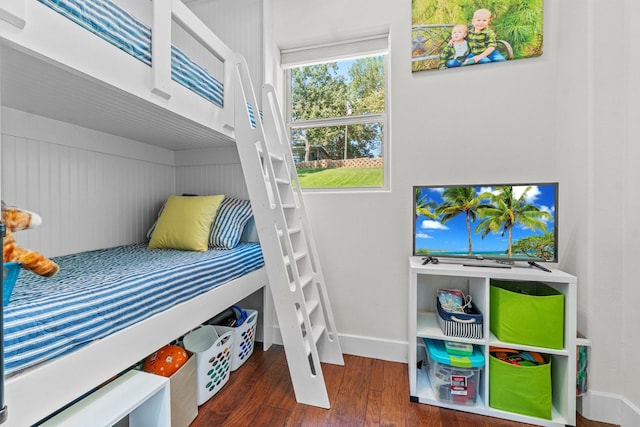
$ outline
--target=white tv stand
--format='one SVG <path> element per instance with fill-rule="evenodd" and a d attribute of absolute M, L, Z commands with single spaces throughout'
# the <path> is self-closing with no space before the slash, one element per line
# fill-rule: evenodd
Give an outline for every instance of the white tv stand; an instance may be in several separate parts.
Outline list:
<path fill-rule="evenodd" d="M 576 410 L 576 290 L 577 282 L 576 277 L 558 270 L 544 271 L 534 267 L 517 264 L 508 269 L 502 268 L 464 266 L 460 264 L 434 263 L 423 264 L 422 257 L 409 257 L 408 325 L 409 333 L 408 360 L 410 395 L 412 401 L 526 423 L 556 427 L 568 425 L 575 426 Z M 492 279 L 516 281 L 537 281 L 545 283 L 563 294 L 565 298 L 564 345 L 562 349 L 551 349 L 503 342 L 490 332 L 489 306 L 490 302 L 490 285 Z M 489 346 L 497 346 L 536 351 L 550 355 L 552 360 L 552 419 L 548 420 L 495 409 L 489 406 Z M 432 390 L 426 370 L 418 368 L 418 361 L 423 359 L 425 353 L 423 338 L 454 341 L 474 344 L 480 347 L 485 358 L 481 384 L 475 406 L 458 405 L 437 400 Z M 483 315 L 483 339 L 471 339 L 445 336 L 438 325 L 435 304 L 436 294 L 438 288 L 457 288 L 472 296 L 473 302 Z"/>

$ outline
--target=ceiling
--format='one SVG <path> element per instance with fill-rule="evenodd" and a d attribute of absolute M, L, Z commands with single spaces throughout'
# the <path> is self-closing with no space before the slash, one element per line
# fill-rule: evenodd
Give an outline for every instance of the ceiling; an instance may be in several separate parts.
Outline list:
<path fill-rule="evenodd" d="M 125 92 L 119 89 L 63 69 L 57 66 L 16 50 L 6 45 L 2 45 L 1 88 L 1 100 L 3 106 L 70 123 L 95 130 L 173 150 L 183 150 L 210 147 L 217 144 L 228 145 L 233 142 L 229 137 Z"/>

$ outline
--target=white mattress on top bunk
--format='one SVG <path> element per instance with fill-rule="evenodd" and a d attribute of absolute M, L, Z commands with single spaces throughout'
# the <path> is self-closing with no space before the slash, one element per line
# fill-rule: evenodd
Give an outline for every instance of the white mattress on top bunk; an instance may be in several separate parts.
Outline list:
<path fill-rule="evenodd" d="M 193 298 L 232 280 L 262 267 L 264 263 L 259 243 L 242 243 L 233 249 L 199 252 L 172 250 L 149 250 L 145 244 L 129 245 L 74 254 L 53 258 L 60 265 L 60 272 L 52 278 L 45 278 L 23 271 L 17 282 L 10 302 L 5 308 L 5 373 L 9 374 L 76 350 L 98 339 L 105 337 Z"/>

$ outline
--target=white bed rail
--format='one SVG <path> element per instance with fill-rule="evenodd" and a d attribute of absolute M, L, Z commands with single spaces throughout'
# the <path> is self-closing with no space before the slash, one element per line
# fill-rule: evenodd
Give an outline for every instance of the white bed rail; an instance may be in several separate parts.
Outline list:
<path fill-rule="evenodd" d="M 171 43 L 172 25 L 177 23 L 213 55 L 224 64 L 224 71 L 223 84 L 225 89 L 223 102 L 225 114 L 224 125 L 233 130 L 233 96 L 232 77 L 233 63 L 232 59 L 233 51 L 227 46 L 180 0 L 153 0 L 153 19 L 152 26 L 153 30 L 152 45 L 153 58 L 152 73 L 152 91 L 168 100 L 171 96 Z"/>
<path fill-rule="evenodd" d="M 63 23 L 57 12 L 50 10 L 36 0 L 0 0 L 0 38 L 9 45 L 50 62 L 56 63 L 97 80 L 102 81 L 168 109 L 173 109 L 180 114 L 180 109 L 189 108 L 189 101 L 175 99 L 177 90 L 171 80 L 171 50 L 173 25 L 178 25 L 222 64 L 223 76 L 215 76 L 224 85 L 223 108 L 212 104 L 205 117 L 202 112 L 195 120 L 206 126 L 225 129 L 227 134 L 234 130 L 233 95 L 233 51 L 180 0 L 152 0 L 152 5 L 143 7 L 129 0 L 113 0 L 125 9 L 133 7 L 135 15 L 152 28 L 152 65 L 148 75 L 141 77 L 131 77 L 141 65 L 131 61 L 132 65 L 120 65 L 119 76 L 109 76 L 114 67 L 112 60 L 105 55 L 101 58 L 93 56 L 88 60 L 76 52 L 91 52 L 94 41 L 90 36 L 84 37 L 86 30 L 74 23 Z"/>
<path fill-rule="evenodd" d="M 180 0 L 153 0 L 153 18 L 152 27 L 153 31 L 152 44 L 153 59 L 152 72 L 152 91 L 157 94 L 168 99 L 171 95 L 170 87 L 171 83 L 171 26 L 175 23 L 179 24 L 185 30 L 199 43 L 224 64 L 224 75 L 223 79 L 224 91 L 223 107 L 224 113 L 224 122 L 226 127 L 233 130 L 233 95 L 232 78 L 234 65 L 232 59 L 233 51 L 227 46 Z"/>
<path fill-rule="evenodd" d="M 3 0 L 0 6 L 0 18 L 16 27 L 20 28 L 24 28 L 25 24 L 25 0 Z"/>

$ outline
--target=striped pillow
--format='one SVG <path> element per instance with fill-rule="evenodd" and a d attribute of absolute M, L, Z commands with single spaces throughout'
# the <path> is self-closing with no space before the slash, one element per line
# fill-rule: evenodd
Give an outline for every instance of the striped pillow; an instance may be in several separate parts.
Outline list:
<path fill-rule="evenodd" d="M 237 246 L 239 242 L 246 224 L 252 218 L 252 211 L 250 201 L 228 197 L 225 197 L 220 205 L 209 236 L 209 246 L 218 249 L 231 249 Z"/>
<path fill-rule="evenodd" d="M 150 228 L 147 232 L 145 236 L 147 241 L 149 241 L 156 227 L 157 223 L 157 219 L 156 219 Z M 165 205 L 165 203 L 163 203 L 156 217 L 159 218 L 164 209 Z"/>

